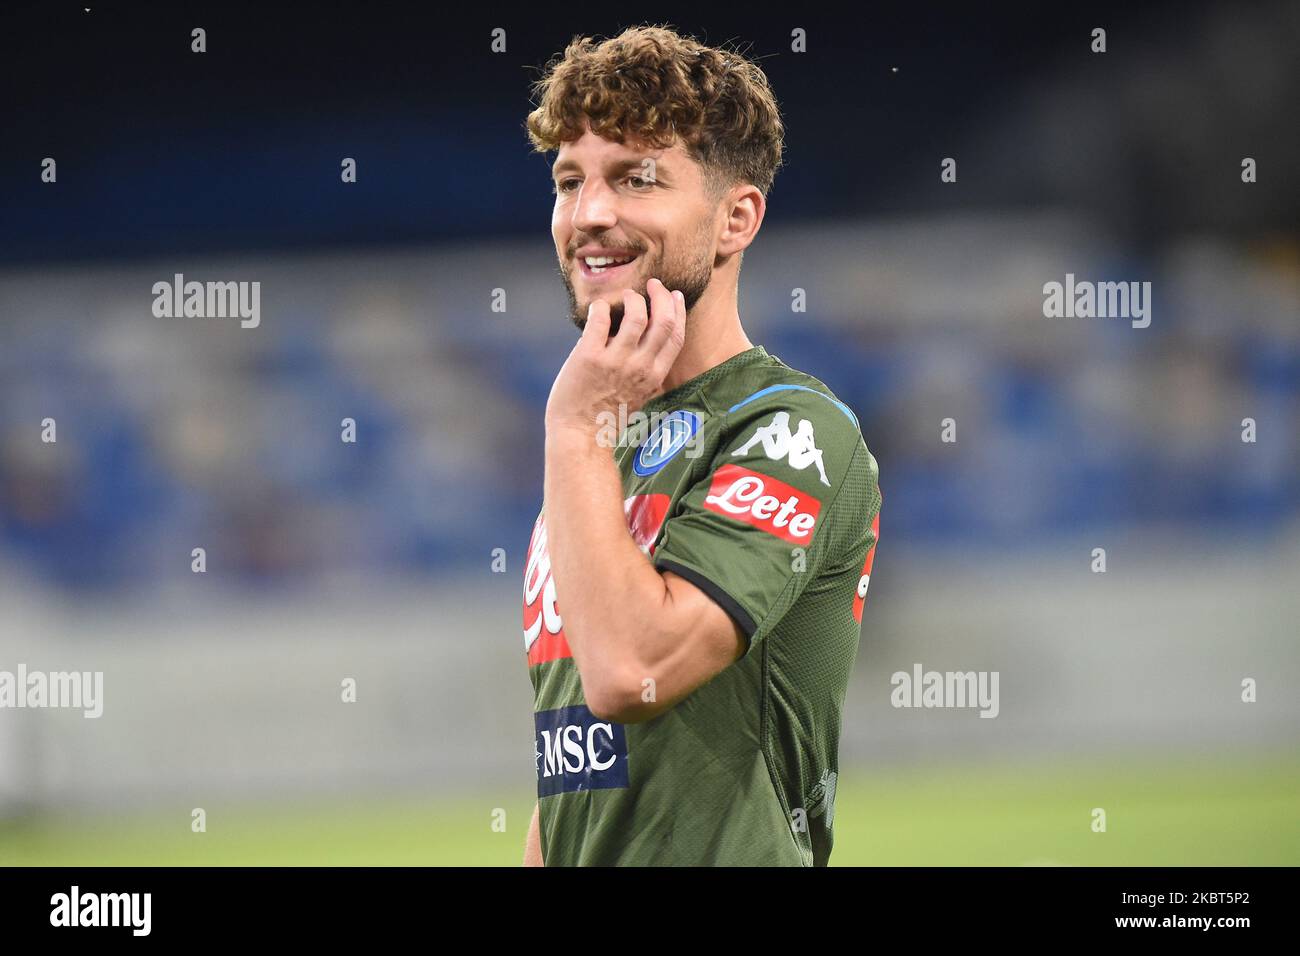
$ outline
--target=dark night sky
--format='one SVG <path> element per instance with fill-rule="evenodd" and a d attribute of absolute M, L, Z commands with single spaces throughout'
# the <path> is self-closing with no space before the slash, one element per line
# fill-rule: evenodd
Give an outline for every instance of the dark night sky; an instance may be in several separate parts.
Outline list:
<path fill-rule="evenodd" d="M 306 6 L 283 12 L 225 4 L 158 4 L 10 4 L 4 13 L 5 145 L 0 154 L 0 259 L 38 261 L 238 248 L 297 248 L 531 233 L 548 218 L 551 198 L 544 159 L 530 153 L 522 129 L 532 78 L 574 33 L 612 34 L 630 22 L 551 5 L 488 13 L 459 9 Z M 1127 3 L 1090 3 L 1073 13 L 1031 4 L 957 11 L 899 3 L 822 12 L 804 4 L 773 14 L 697 12 L 703 5 L 656 6 L 653 16 L 715 44 L 732 39 L 764 66 L 777 92 L 787 125 L 787 164 L 778 177 L 768 221 L 901 214 L 965 207 L 1007 209 L 1081 197 L 1058 194 L 1050 179 L 1014 168 L 1015 143 L 997 143 L 985 169 L 965 165 L 961 191 L 935 190 L 937 159 L 1000 128 L 1003 110 L 1055 76 L 1141 68 L 1128 37 L 1160 37 L 1165 23 L 1191 23 L 1201 6 L 1157 3 L 1135 14 Z M 1140 220 L 1162 226 L 1233 225 L 1139 188 Z M 1104 60 L 1088 52 L 1089 30 L 1106 25 L 1112 45 Z M 356 156 L 361 174 L 357 186 L 339 189 L 339 160 Z M 57 191 L 39 182 L 39 163 L 47 155 L 59 161 Z M 1247 220 L 1250 227 L 1286 218 L 1273 201 Z M 807 29 L 809 53 L 790 53 L 790 30 Z M 208 53 L 191 54 L 189 30 L 207 29 Z M 490 52 L 491 29 L 507 29 L 508 53 Z M 1137 148 L 1131 176 L 1151 176 Z M 1130 208 L 1116 218 L 1135 221 Z"/>

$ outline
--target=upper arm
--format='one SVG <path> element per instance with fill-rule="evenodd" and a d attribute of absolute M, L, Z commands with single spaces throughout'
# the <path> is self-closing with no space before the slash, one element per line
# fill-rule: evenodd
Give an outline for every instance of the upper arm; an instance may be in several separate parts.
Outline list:
<path fill-rule="evenodd" d="M 747 638 L 745 654 L 753 652 L 823 570 L 849 561 L 867 543 L 876 478 L 874 460 L 866 449 L 852 413 L 830 396 L 801 389 L 777 390 L 735 407 L 728 417 L 718 451 L 666 521 L 653 558 L 658 570 L 675 572 L 705 592 L 742 627 Z"/>
<path fill-rule="evenodd" d="M 665 587 L 664 600 L 653 624 L 642 629 L 632 672 L 624 674 L 608 688 L 616 700 L 596 704 L 593 710 L 620 723 L 636 723 L 651 719 L 669 709 L 744 655 L 748 640 L 746 633 L 729 613 L 700 588 L 674 572 L 664 571 L 660 574 Z"/>
<path fill-rule="evenodd" d="M 828 552 L 838 560 L 849 554 L 848 540 L 864 544 L 871 515 L 839 503 L 867 500 L 865 489 L 875 484 L 874 463 L 863 444 L 854 416 L 836 400 L 808 389 L 778 390 L 732 409 L 716 453 L 690 489 L 675 504 L 651 557 L 667 591 L 661 606 L 644 621 L 634 671 L 618 676 L 619 722 L 645 721 L 672 706 L 759 645 L 823 568 Z M 841 497 L 846 484 L 864 493 Z"/>
<path fill-rule="evenodd" d="M 662 676 L 656 681 L 656 698 L 649 717 L 673 705 L 707 682 L 744 655 L 749 639 L 733 617 L 713 598 L 696 585 L 672 571 L 662 571 L 667 593 L 668 617 L 678 622 L 683 637 L 669 647 L 654 669 Z"/>

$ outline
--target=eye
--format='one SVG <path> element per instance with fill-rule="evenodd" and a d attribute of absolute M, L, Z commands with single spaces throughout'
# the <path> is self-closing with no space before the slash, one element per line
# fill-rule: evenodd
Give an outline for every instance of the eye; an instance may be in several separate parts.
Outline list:
<path fill-rule="evenodd" d="M 572 177 L 561 180 L 553 184 L 552 189 L 553 194 L 559 195 L 571 192 L 578 180 Z"/>
<path fill-rule="evenodd" d="M 625 181 L 629 183 L 634 191 L 648 191 L 657 184 L 654 180 L 639 176 L 633 175 L 628 177 Z"/>

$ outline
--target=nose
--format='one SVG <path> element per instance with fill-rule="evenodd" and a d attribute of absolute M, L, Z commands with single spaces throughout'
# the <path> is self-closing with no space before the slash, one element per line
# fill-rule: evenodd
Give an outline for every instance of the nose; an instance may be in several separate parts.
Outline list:
<path fill-rule="evenodd" d="M 576 231 L 589 234 L 598 233 L 612 228 L 617 222 L 614 194 L 602 180 L 589 178 L 581 185 L 573 213 L 572 224 Z"/>

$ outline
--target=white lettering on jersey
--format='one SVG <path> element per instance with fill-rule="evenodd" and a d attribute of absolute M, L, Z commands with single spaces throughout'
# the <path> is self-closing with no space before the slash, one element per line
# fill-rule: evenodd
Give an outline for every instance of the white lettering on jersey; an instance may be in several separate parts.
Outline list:
<path fill-rule="evenodd" d="M 559 633 L 563 625 L 557 606 L 556 592 L 547 545 L 547 533 L 544 521 L 539 520 L 536 533 L 525 571 L 523 601 L 525 609 L 530 608 L 540 595 L 542 599 L 541 609 L 531 624 L 525 628 L 524 636 L 525 650 L 529 650 L 540 635 L 543 624 L 550 635 Z"/>
<path fill-rule="evenodd" d="M 777 460 L 788 457 L 789 463 L 795 470 L 801 470 L 815 463 L 823 484 L 830 485 L 823 463 L 821 450 L 816 447 L 812 422 L 806 419 L 800 420 L 796 433 L 791 433 L 789 412 L 779 411 L 768 425 L 759 427 L 747 442 L 732 452 L 732 456 L 746 454 L 756 444 L 761 442 L 764 451 L 770 459 Z"/>
<path fill-rule="evenodd" d="M 588 769 L 602 771 L 609 769 L 617 761 L 617 753 L 613 753 L 605 760 L 600 759 L 600 753 L 609 751 L 614 742 L 613 727 L 609 722 L 595 722 L 589 728 L 584 746 L 582 738 L 584 730 L 582 725 L 567 725 L 550 730 L 542 730 L 543 751 L 535 752 L 536 762 L 545 757 L 545 767 L 541 771 L 541 777 L 550 777 L 555 775 L 580 773 Z M 597 730 L 602 731 L 609 743 L 598 744 Z"/>

